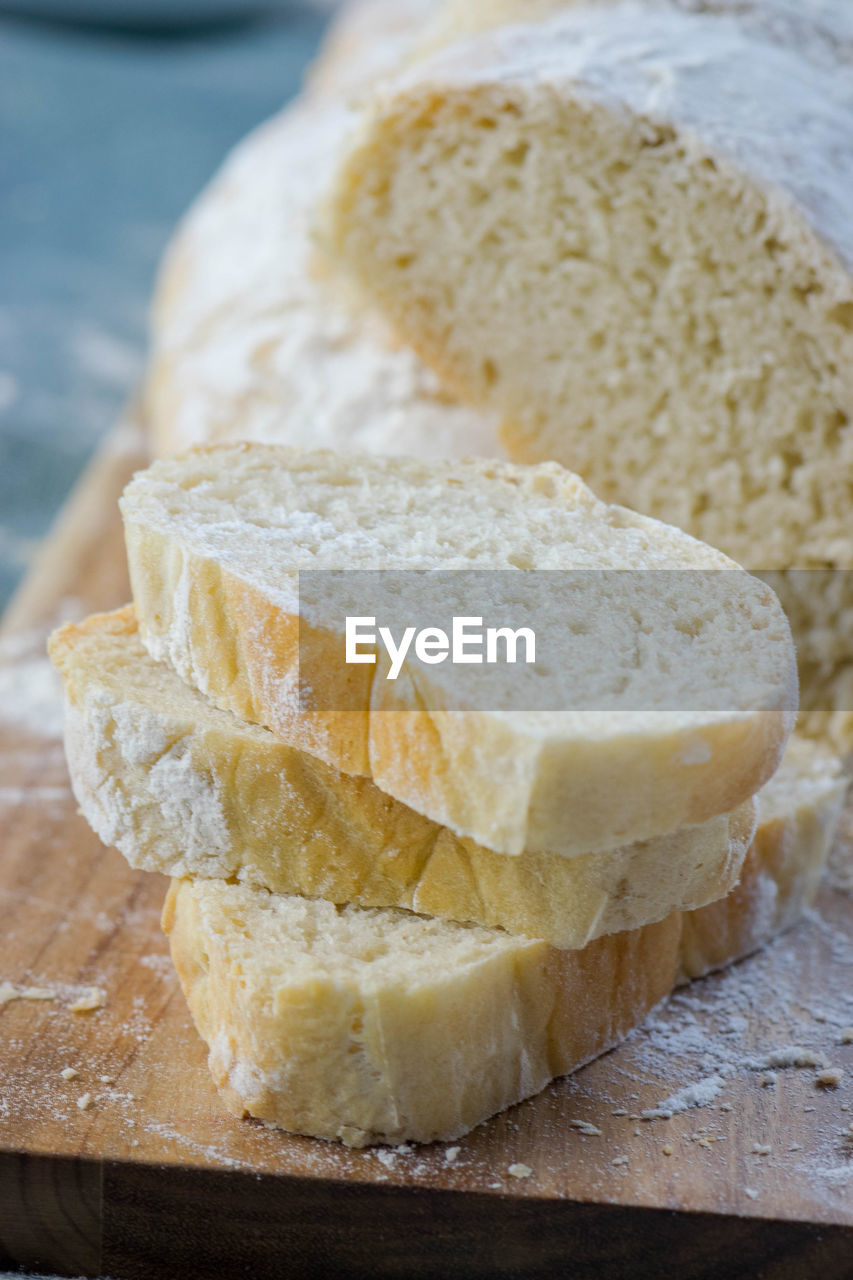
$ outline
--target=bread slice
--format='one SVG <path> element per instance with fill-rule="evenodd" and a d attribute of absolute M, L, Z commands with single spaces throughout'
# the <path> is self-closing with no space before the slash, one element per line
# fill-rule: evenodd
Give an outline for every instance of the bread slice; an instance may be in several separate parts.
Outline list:
<path fill-rule="evenodd" d="M 820 871 L 844 795 L 835 766 L 804 748 L 802 756 L 793 753 L 779 797 L 784 808 L 767 820 L 736 894 L 685 918 L 676 912 L 660 923 L 599 939 L 581 950 L 568 951 L 476 926 L 456 925 L 391 909 L 373 910 L 281 895 L 217 880 L 173 881 L 163 914 L 175 965 L 197 1029 L 210 1048 L 209 1067 L 228 1108 L 296 1131 L 353 1144 L 451 1139 L 615 1045 L 680 979 L 742 957 L 790 921 Z"/>
<path fill-rule="evenodd" d="M 352 308 L 318 260 L 313 238 L 314 207 L 331 179 L 337 157 L 352 124 L 353 115 L 341 102 L 301 103 L 277 115 L 241 142 L 184 218 L 166 254 L 157 283 L 144 406 L 157 453 L 166 454 L 200 444 L 244 440 L 418 456 L 504 455 L 493 419 L 451 400 L 415 354 L 396 340 L 381 316 Z"/>
<path fill-rule="evenodd" d="M 791 728 L 796 708 L 796 675 L 788 625 L 773 593 L 737 568 L 724 557 L 671 528 L 599 502 L 577 478 L 553 465 L 530 468 L 475 461 L 453 463 L 381 458 L 345 459 L 332 454 L 246 445 L 196 451 L 179 460 L 158 462 L 131 481 L 122 500 L 131 580 L 142 639 L 148 651 L 221 705 L 348 773 L 371 774 L 378 787 L 433 820 L 498 852 L 591 853 L 670 832 L 737 808 L 774 772 Z M 518 576 L 547 596 L 540 616 L 559 657 L 535 667 L 531 680 L 546 679 L 553 711 L 493 710 L 484 666 L 455 669 L 407 663 L 399 680 L 386 679 L 387 667 L 343 663 L 343 615 L 306 617 L 300 654 L 298 573 L 305 570 L 500 570 L 510 580 L 519 565 L 587 572 L 578 594 L 557 595 L 547 574 Z M 424 580 L 409 573 L 410 606 L 416 611 Z M 314 656 L 310 689 L 300 686 L 299 664 Z M 453 572 L 438 579 L 447 598 L 453 596 Z M 470 612 L 467 595 L 454 612 Z"/>
<path fill-rule="evenodd" d="M 391 909 L 367 909 L 281 895 L 215 880 L 173 881 L 162 916 L 174 963 L 194 1021 L 210 1050 L 209 1068 L 228 1108 L 299 1132 L 360 1146 L 373 1142 L 428 1141 L 458 1137 L 497 1111 L 539 1091 L 552 1077 L 569 1072 L 614 1045 L 671 989 L 680 933 L 678 915 L 640 930 L 600 939 L 581 951 L 554 950 L 543 943 L 473 926 L 457 925 Z"/>
<path fill-rule="evenodd" d="M 680 982 L 697 977 L 747 955 L 794 924 L 814 901 L 837 829 L 849 784 L 839 759 L 822 746 L 794 735 L 790 740 L 780 769 L 758 794 L 758 825 L 736 888 L 726 898 L 684 914 L 680 953 Z"/>
<path fill-rule="evenodd" d="M 853 604 L 853 538 L 848 515 L 853 449 L 853 245 L 845 193 L 853 180 L 853 102 L 848 68 L 817 61 L 813 41 L 788 42 L 816 19 L 815 41 L 827 48 L 844 6 L 817 15 L 803 7 L 745 4 L 737 19 L 652 6 L 598 6 L 535 25 L 484 34 L 421 64 L 381 91 L 343 163 L 332 196 L 322 241 L 330 255 L 439 375 L 450 393 L 501 418 L 503 442 L 520 461 L 557 460 L 581 474 L 599 495 L 676 524 L 757 570 L 837 570 L 848 614 Z M 835 710 L 838 741 L 853 742 L 849 687 L 853 648 L 821 583 L 806 593 L 801 582 L 786 588 L 782 604 L 807 605 L 804 645 L 824 650 L 816 659 L 804 652 L 804 704 L 817 711 Z M 461 26 L 489 13 L 491 5 L 465 5 Z"/>
<path fill-rule="evenodd" d="M 115 845 L 135 868 L 189 878 L 219 877 L 274 891 L 366 906 L 407 908 L 426 915 L 496 927 L 543 940 L 558 948 L 580 948 L 599 936 L 661 920 L 674 909 L 696 908 L 724 895 L 735 887 L 755 826 L 755 801 L 698 826 L 608 852 L 570 858 L 544 853 L 509 858 L 462 839 L 381 792 L 369 779 L 346 775 L 217 708 L 144 651 L 130 608 L 62 627 L 50 640 L 51 657 L 63 676 L 66 699 L 66 752 L 73 789 L 85 817 L 105 843 Z"/>

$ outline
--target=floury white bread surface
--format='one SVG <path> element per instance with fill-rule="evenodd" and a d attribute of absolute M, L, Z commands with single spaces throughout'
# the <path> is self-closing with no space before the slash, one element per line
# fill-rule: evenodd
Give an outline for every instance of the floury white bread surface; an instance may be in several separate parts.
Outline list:
<path fill-rule="evenodd" d="M 133 867 L 179 877 L 218 877 L 272 890 L 367 906 L 408 908 L 423 914 L 500 928 L 566 948 L 580 948 L 601 935 L 656 922 L 674 910 L 700 907 L 734 889 L 754 830 L 755 804 L 666 836 L 607 852 L 570 858 L 530 853 L 512 859 L 461 839 L 381 792 L 370 780 L 343 774 L 216 707 L 163 664 L 150 659 L 139 640 L 131 608 L 63 627 L 51 640 L 51 654 L 63 677 L 66 696 L 66 750 L 74 793 L 87 820 L 105 843 L 117 846 Z"/>
<path fill-rule="evenodd" d="M 146 411 L 158 453 L 176 452 L 197 444 L 244 439 L 343 450 L 431 456 L 502 455 L 495 422 L 487 415 L 454 402 L 412 350 L 397 341 L 380 315 L 349 305 L 318 259 L 312 242 L 315 205 L 328 184 L 354 116 L 338 101 L 291 107 L 251 134 L 234 152 L 185 218 L 164 260 L 155 297 L 151 355 L 146 388 Z"/>
<path fill-rule="evenodd" d="M 718 553 L 666 525 L 599 502 L 579 479 L 552 463 L 530 468 L 497 462 L 362 458 L 244 444 L 192 452 L 181 459 L 159 462 L 133 479 L 121 500 L 134 600 L 146 649 L 217 703 L 346 772 L 371 775 L 380 789 L 440 824 L 499 852 L 590 853 L 657 836 L 734 809 L 757 790 L 778 766 L 796 712 L 796 672 L 788 625 L 773 593 Z M 310 569 L 516 569 L 518 565 L 536 569 L 694 570 L 644 575 L 645 596 L 637 573 L 611 575 L 613 629 L 580 667 L 558 671 L 560 706 L 573 707 L 582 688 L 588 705 L 612 710 L 486 711 L 456 701 L 452 710 L 420 709 L 437 690 L 435 668 L 406 667 L 397 683 L 382 679 L 377 666 L 343 666 L 341 633 L 321 622 L 312 629 L 315 711 L 299 702 L 297 573 Z M 585 617 L 600 603 L 592 589 L 572 606 L 572 632 L 582 645 Z M 689 667 L 690 689 L 671 708 Z M 553 622 L 561 623 L 561 602 L 553 601 Z"/>
<path fill-rule="evenodd" d="M 754 569 L 851 569 L 853 541 L 848 513 L 853 457 L 853 236 L 847 210 L 853 173 L 853 93 L 848 68 L 756 34 L 762 14 L 778 22 L 791 6 L 744 6 L 756 19 L 749 32 L 744 19 L 631 5 L 573 12 L 540 24 L 486 33 L 438 54 L 381 89 L 338 173 L 323 240 L 331 255 L 436 371 L 449 391 L 501 418 L 503 443 L 520 460 L 555 458 L 580 473 L 600 495 L 678 524 Z M 792 584 L 782 601 L 802 613 L 804 705 L 839 708 L 837 736 L 850 738 L 851 590 L 844 578 L 845 601 L 836 609 L 833 593 Z"/>
<path fill-rule="evenodd" d="M 210 1071 L 229 1108 L 291 1129 L 355 1144 L 457 1137 L 495 1112 L 538 1091 L 553 1077 L 571 1071 L 615 1044 L 676 984 L 742 958 L 792 923 L 811 899 L 831 844 L 845 789 L 837 761 L 813 745 L 794 741 L 776 778 L 759 796 L 760 824 L 738 887 L 722 901 L 689 913 L 674 912 L 658 924 L 601 938 L 581 950 L 566 951 L 497 931 L 433 920 L 394 910 L 367 910 L 275 894 L 215 880 L 173 881 L 163 915 L 176 968 L 198 1030 L 209 1046 Z"/>
<path fill-rule="evenodd" d="M 356 104 L 371 92 L 379 79 L 399 71 L 411 58 L 413 49 L 425 28 L 440 7 L 439 0 L 351 0 L 343 4 L 328 29 L 315 62 L 308 73 L 307 92 L 314 97 L 321 95 Z"/>
<path fill-rule="evenodd" d="M 677 915 L 638 931 L 611 935 L 580 951 L 557 951 L 541 942 L 388 909 L 374 910 L 276 894 L 213 880 L 172 882 L 163 915 L 175 966 L 196 1027 L 208 1045 L 210 1071 L 229 1110 L 270 1121 L 289 1130 L 361 1146 L 373 1142 L 431 1141 L 458 1137 L 496 1112 L 540 1091 L 554 1077 L 574 1069 L 613 1046 L 672 989 L 681 926 Z"/>
<path fill-rule="evenodd" d="M 644 8 L 679 10 L 687 13 L 723 16 L 735 19 L 742 30 L 760 39 L 795 49 L 804 57 L 830 65 L 853 62 L 853 9 L 846 0 L 643 0 Z M 409 61 L 482 31 L 513 24 L 528 24 L 549 19 L 576 9 L 616 8 L 624 0 L 435 0 L 427 12 L 423 8 L 421 23 L 416 29 L 413 51 L 411 34 L 408 43 Z M 368 21 L 379 21 L 379 4 L 374 14 L 370 3 L 353 6 L 360 30 L 365 31 Z M 363 42 L 352 42 L 349 47 L 353 58 L 353 76 L 362 56 Z"/>

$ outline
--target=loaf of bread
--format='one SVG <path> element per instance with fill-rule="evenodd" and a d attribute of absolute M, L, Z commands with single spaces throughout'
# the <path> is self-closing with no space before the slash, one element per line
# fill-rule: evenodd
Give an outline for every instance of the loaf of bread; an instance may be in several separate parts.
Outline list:
<path fill-rule="evenodd" d="M 289 1129 L 355 1144 L 451 1139 L 616 1044 L 678 981 L 740 958 L 793 920 L 816 883 L 840 811 L 844 787 L 835 761 L 797 743 L 766 794 L 768 807 L 738 889 L 725 900 L 685 917 L 676 912 L 658 924 L 602 938 L 579 951 L 558 950 L 496 930 L 450 924 L 391 909 L 373 910 L 281 895 L 217 880 L 173 881 L 163 915 L 174 962 L 195 1023 L 209 1047 L 209 1067 L 228 1107 Z"/>
<path fill-rule="evenodd" d="M 568 858 L 545 853 L 508 858 L 458 837 L 381 792 L 371 780 L 343 774 L 216 707 L 143 650 L 131 608 L 65 626 L 51 638 L 50 653 L 62 676 L 66 698 L 66 753 L 74 793 L 88 822 L 106 844 L 115 845 L 133 867 L 177 877 L 235 879 L 254 887 L 357 905 L 407 908 L 426 915 L 496 927 L 565 948 L 580 948 L 599 936 L 661 920 L 674 909 L 696 908 L 723 896 L 735 887 L 755 826 L 755 802 L 701 825 L 611 851 Z"/>
<path fill-rule="evenodd" d="M 788 625 L 773 593 L 721 555 L 670 527 L 598 501 L 580 480 L 554 464 L 525 468 L 507 464 L 341 456 L 245 444 L 192 452 L 181 459 L 160 461 L 134 478 L 121 500 L 133 594 L 144 645 L 217 703 L 346 772 L 371 775 L 380 789 L 444 826 L 498 852 L 591 853 L 663 834 L 734 809 L 757 790 L 777 768 L 796 712 L 796 672 Z M 386 679 L 387 666 L 343 663 L 343 617 L 305 621 L 313 643 L 300 653 L 301 570 L 502 570 L 513 575 L 519 567 L 583 571 L 584 591 L 563 598 L 547 574 L 527 575 L 547 597 L 546 633 L 561 644 L 550 674 L 536 663 L 556 710 L 488 710 L 501 704 L 484 684 L 493 668 L 466 665 L 461 689 L 456 668 L 408 662 L 397 680 Z M 309 691 L 299 676 L 305 655 L 316 654 Z M 414 608 L 425 582 L 409 572 Z M 451 597 L 454 573 L 443 574 L 442 592 Z"/>
<path fill-rule="evenodd" d="M 845 620 L 853 607 L 853 534 L 848 516 L 853 443 L 853 236 L 846 206 L 853 175 L 853 96 L 848 70 L 791 42 L 790 6 L 741 5 L 755 21 L 636 5 L 587 9 L 534 25 L 488 32 L 426 61 L 380 91 L 342 165 L 324 224 L 326 250 L 435 370 L 450 393 L 501 418 L 503 442 L 521 460 L 557 459 L 581 474 L 601 496 L 677 524 L 755 570 L 840 570 L 834 591 L 805 577 L 782 592 L 802 618 L 804 706 L 841 712 L 835 726 L 840 741 L 853 740 L 853 646 Z"/>

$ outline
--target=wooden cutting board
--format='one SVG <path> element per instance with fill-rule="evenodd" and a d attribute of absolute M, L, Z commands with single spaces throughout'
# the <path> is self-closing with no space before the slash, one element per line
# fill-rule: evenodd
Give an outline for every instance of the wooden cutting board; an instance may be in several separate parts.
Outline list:
<path fill-rule="evenodd" d="M 104 848 L 76 812 L 63 761 L 56 685 L 43 654 L 46 633 L 59 620 L 122 604 L 129 596 L 115 499 L 132 471 L 146 461 L 144 436 L 130 424 L 114 435 L 86 474 L 0 630 L 0 1267 L 21 1265 L 75 1275 L 139 1278 L 225 1276 L 658 1276 L 664 1269 L 688 1277 L 847 1277 L 853 1275 L 853 982 L 853 899 L 842 885 L 853 854 L 842 841 L 817 913 L 761 954 L 679 992 L 622 1047 L 450 1146 L 354 1151 L 231 1118 L 218 1103 L 158 927 L 165 880 L 131 871 L 116 852 Z M 845 1072 L 837 1089 L 820 1089 L 814 1068 L 757 1070 L 754 1063 L 791 1044 L 814 1051 Z M 638 1114 L 674 1097 L 676 1114 L 669 1120 L 641 1121 Z M 699 1105 L 682 1110 L 692 1088 Z"/>

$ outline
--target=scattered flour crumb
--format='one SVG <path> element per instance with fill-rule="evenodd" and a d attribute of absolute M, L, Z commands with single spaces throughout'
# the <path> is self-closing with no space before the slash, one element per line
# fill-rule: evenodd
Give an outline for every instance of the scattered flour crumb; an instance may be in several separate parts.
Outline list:
<path fill-rule="evenodd" d="M 665 1145 L 662 1149 L 662 1153 L 666 1156 L 671 1156 L 673 1153 L 673 1147 L 670 1145 Z"/>
<path fill-rule="evenodd" d="M 753 1200 L 757 1200 L 759 1196 L 759 1192 L 752 1188 L 744 1188 L 744 1193 L 749 1199 Z"/>
<path fill-rule="evenodd" d="M 69 1006 L 69 1011 L 73 1013 L 79 1013 L 92 1011 L 104 1007 L 106 1000 L 106 993 L 100 988 L 92 987 Z"/>
<path fill-rule="evenodd" d="M 621 1156 L 614 1157 L 611 1162 L 612 1166 L 617 1167 L 627 1166 L 629 1163 L 629 1157 L 626 1155 L 619 1155 Z"/>
<path fill-rule="evenodd" d="M 766 1071 L 760 1078 L 760 1085 L 763 1087 L 771 1087 L 777 1085 L 778 1077 L 775 1071 Z"/>
<path fill-rule="evenodd" d="M 766 1156 L 770 1154 L 772 1149 L 770 1145 L 756 1143 L 753 1144 L 752 1150 L 753 1154 L 760 1156 Z"/>
<path fill-rule="evenodd" d="M 115 1078 L 108 1075 L 103 1075 L 99 1077 L 101 1083 L 108 1086 L 115 1084 Z"/>
<path fill-rule="evenodd" d="M 755 1058 L 745 1058 L 741 1064 L 745 1069 L 762 1071 L 774 1068 L 821 1068 L 827 1066 L 826 1061 L 821 1055 L 800 1046 L 790 1045 Z"/>
<path fill-rule="evenodd" d="M 593 1124 L 583 1119 L 571 1119 L 569 1122 L 570 1126 L 582 1133 L 591 1136 L 602 1136 L 602 1130 Z"/>
<path fill-rule="evenodd" d="M 704 1107 L 715 1101 L 726 1085 L 726 1080 L 721 1074 L 712 1074 L 693 1084 L 686 1087 L 662 1102 L 655 1108 L 642 1113 L 643 1119 L 668 1119 L 676 1114 L 680 1114 L 694 1107 Z"/>
<path fill-rule="evenodd" d="M 461 1148 L 459 1146 L 453 1146 L 445 1149 L 444 1156 L 446 1162 L 453 1164 L 459 1156 Z"/>
<path fill-rule="evenodd" d="M 63 1069 L 60 1074 L 65 1081 L 73 1081 L 79 1077 L 79 1072 L 70 1066 Z"/>
<path fill-rule="evenodd" d="M 533 1169 L 526 1164 L 519 1162 L 509 1165 L 508 1170 L 509 1175 L 518 1179 L 525 1179 L 533 1176 Z"/>
<path fill-rule="evenodd" d="M 0 985 L 0 1007 L 16 999 L 31 1000 L 47 1000 L 54 999 L 57 993 L 53 990 L 45 987 L 31 986 L 17 986 L 4 980 Z"/>
<path fill-rule="evenodd" d="M 834 1089 L 839 1086 L 843 1078 L 843 1071 L 838 1068 L 828 1068 L 819 1072 L 815 1080 L 816 1087 L 824 1089 Z"/>
<path fill-rule="evenodd" d="M 853 1027 L 846 1027 L 841 1030 L 840 1035 L 840 1044 L 853 1044 Z"/>
<path fill-rule="evenodd" d="M 77 1099 L 77 1106 L 81 1111 L 85 1111 L 91 1108 L 93 1104 L 92 1093 L 86 1092 Z"/>
<path fill-rule="evenodd" d="M 394 1153 L 385 1148 L 381 1148 L 375 1151 L 375 1158 L 388 1169 L 394 1169 L 396 1165 L 396 1157 Z"/>

